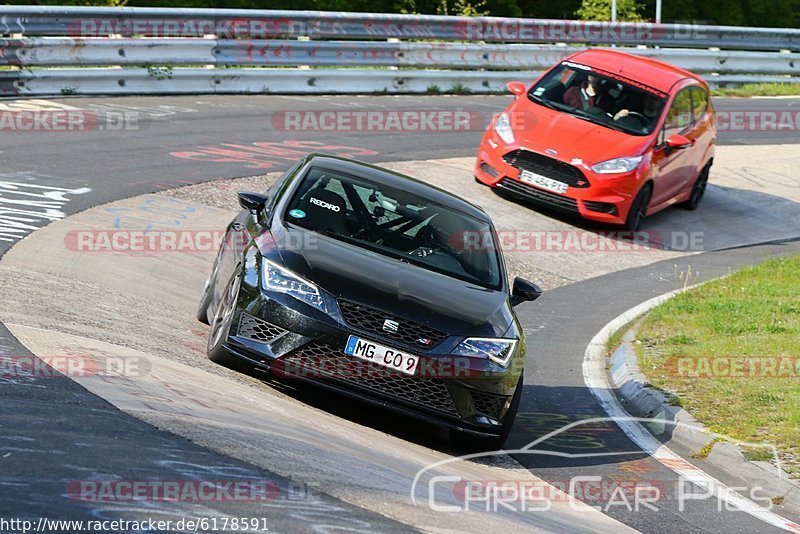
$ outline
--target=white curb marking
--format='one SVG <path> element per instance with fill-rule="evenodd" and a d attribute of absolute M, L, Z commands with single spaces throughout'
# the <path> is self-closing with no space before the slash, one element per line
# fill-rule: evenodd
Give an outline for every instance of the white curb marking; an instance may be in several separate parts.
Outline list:
<path fill-rule="evenodd" d="M 653 298 L 628 310 L 607 324 L 593 337 L 586 350 L 582 368 L 583 372 L 584 382 L 598 400 L 604 410 L 627 436 L 648 455 L 681 477 L 707 489 L 712 489 L 716 497 L 729 505 L 746 512 L 752 516 L 769 524 L 790 532 L 800 533 L 800 524 L 795 523 L 759 506 L 749 499 L 743 497 L 716 479 L 685 460 L 659 441 L 627 412 L 613 393 L 613 388 L 608 379 L 605 367 L 605 344 L 612 334 L 629 322 L 684 290 L 679 289 Z"/>

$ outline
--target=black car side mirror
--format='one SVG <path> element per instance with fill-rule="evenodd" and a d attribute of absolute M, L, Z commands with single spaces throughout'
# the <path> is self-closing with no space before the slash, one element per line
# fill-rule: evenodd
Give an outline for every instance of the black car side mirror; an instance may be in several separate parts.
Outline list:
<path fill-rule="evenodd" d="M 511 297 L 511 303 L 513 307 L 523 302 L 536 300 L 541 295 L 543 291 L 539 286 L 527 280 L 517 277 L 514 279 Z"/>
<path fill-rule="evenodd" d="M 262 194 L 250 192 L 239 192 L 238 196 L 241 207 L 256 215 L 262 211 L 270 198 Z"/>

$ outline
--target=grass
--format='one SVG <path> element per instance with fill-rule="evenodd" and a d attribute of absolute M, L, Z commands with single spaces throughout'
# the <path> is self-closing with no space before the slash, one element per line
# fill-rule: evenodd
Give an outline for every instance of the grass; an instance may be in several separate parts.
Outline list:
<path fill-rule="evenodd" d="M 695 454 L 692 455 L 693 458 L 698 459 L 706 459 L 711 452 L 717 440 L 713 440 L 707 444 L 700 450 Z"/>
<path fill-rule="evenodd" d="M 627 323 L 612 334 L 609 338 L 606 343 L 606 351 L 607 355 L 611 356 L 622 343 L 622 340 L 625 334 L 631 329 L 636 319 Z"/>
<path fill-rule="evenodd" d="M 642 371 L 653 385 L 677 395 L 682 406 L 715 432 L 746 442 L 775 445 L 781 453 L 783 467 L 795 476 L 800 476 L 800 255 L 791 258 L 775 259 L 714 281 L 677 296 L 651 311 L 643 320 L 637 332 L 637 351 Z"/>
<path fill-rule="evenodd" d="M 460 95 L 467 95 L 472 94 L 472 90 L 467 87 L 459 82 L 457 82 L 449 88 L 446 92 L 447 94 Z"/>
<path fill-rule="evenodd" d="M 744 447 L 742 451 L 745 458 L 749 461 L 762 461 L 769 462 L 773 460 L 773 456 L 771 451 L 766 449 L 760 448 L 754 448 Z"/>
<path fill-rule="evenodd" d="M 791 96 L 800 95 L 800 83 L 753 83 L 749 84 L 744 84 L 738 87 L 732 88 L 717 88 L 712 91 L 713 96 L 755 97 L 762 96 Z"/>

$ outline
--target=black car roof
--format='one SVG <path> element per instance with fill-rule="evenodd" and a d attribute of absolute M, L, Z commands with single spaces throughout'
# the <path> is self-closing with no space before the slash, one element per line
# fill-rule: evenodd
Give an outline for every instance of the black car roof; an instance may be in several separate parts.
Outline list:
<path fill-rule="evenodd" d="M 313 153 L 306 156 L 306 162 L 336 171 L 336 170 L 366 179 L 380 185 L 402 189 L 432 202 L 464 213 L 485 222 L 490 223 L 490 219 L 483 209 L 449 192 L 409 176 L 387 169 L 359 161 L 326 154 Z"/>

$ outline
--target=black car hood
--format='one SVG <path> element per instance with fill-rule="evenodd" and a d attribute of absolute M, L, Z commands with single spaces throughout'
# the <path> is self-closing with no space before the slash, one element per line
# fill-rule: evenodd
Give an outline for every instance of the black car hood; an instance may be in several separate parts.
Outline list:
<path fill-rule="evenodd" d="M 278 247 L 285 266 L 292 271 L 318 285 L 338 298 L 346 298 L 402 318 L 424 324 L 451 335 L 499 337 L 505 333 L 513 321 L 507 295 L 501 291 L 491 290 L 431 271 L 314 233 L 312 241 L 307 231 L 283 228 L 285 240 L 278 238 L 277 243 L 307 243 L 302 247 Z"/>

